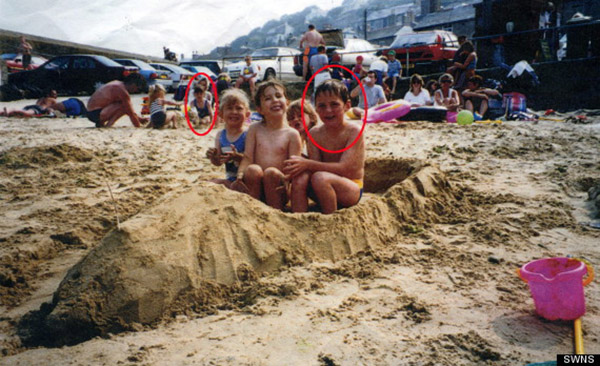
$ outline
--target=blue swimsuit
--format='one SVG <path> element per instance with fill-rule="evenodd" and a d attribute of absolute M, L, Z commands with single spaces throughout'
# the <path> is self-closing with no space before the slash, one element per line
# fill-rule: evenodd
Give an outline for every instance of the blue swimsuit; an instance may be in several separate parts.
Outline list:
<path fill-rule="evenodd" d="M 234 145 L 238 153 L 243 153 L 245 149 L 245 143 L 247 132 L 248 131 L 244 131 L 238 139 L 234 142 L 230 142 L 227 138 L 227 134 L 225 129 L 223 129 L 220 135 L 219 139 L 219 143 L 222 153 L 225 147 L 229 149 L 231 145 Z M 226 179 L 232 182 L 236 180 L 237 177 L 238 167 L 235 162 L 230 161 L 225 164 L 226 170 Z"/>

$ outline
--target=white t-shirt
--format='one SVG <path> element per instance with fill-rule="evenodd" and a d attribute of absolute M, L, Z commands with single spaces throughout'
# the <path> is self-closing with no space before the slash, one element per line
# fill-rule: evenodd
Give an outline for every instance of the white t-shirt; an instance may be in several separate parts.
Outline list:
<path fill-rule="evenodd" d="M 415 96 L 410 90 L 405 94 L 404 99 L 406 101 L 412 104 L 418 104 L 423 106 L 427 105 L 428 101 L 429 103 L 431 99 L 429 92 L 425 89 L 421 89 L 421 92 L 417 95 Z"/>
<path fill-rule="evenodd" d="M 249 79 L 253 74 L 257 73 L 256 70 L 254 63 L 249 65 L 245 65 L 243 69 L 242 70 L 241 74 L 244 79 Z"/>
<path fill-rule="evenodd" d="M 375 84 L 372 88 L 365 84 L 363 84 L 368 103 L 368 109 L 376 105 L 380 99 L 385 99 L 385 95 L 382 86 Z M 359 93 L 359 100 L 358 107 L 365 109 L 365 104 L 363 98 L 362 89 Z"/>
<path fill-rule="evenodd" d="M 376 60 L 370 65 L 369 70 L 372 71 L 379 71 L 387 73 L 388 69 L 388 64 L 384 61 L 380 60 Z"/>

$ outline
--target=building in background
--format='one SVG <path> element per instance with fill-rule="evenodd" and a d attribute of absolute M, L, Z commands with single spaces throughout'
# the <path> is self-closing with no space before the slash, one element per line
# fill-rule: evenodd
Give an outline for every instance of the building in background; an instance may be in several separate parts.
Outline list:
<path fill-rule="evenodd" d="M 475 33 L 475 5 L 480 3 L 484 0 L 470 0 L 450 7 L 450 8 L 439 9 L 435 7 L 432 9 L 438 9 L 433 12 L 429 12 L 418 19 L 417 24 L 412 28 L 416 31 L 433 30 L 435 29 L 451 31 L 457 35 L 464 35 L 469 38 Z"/>
<path fill-rule="evenodd" d="M 385 46 L 390 45 L 393 41 L 397 32 L 405 25 L 412 27 L 414 25 L 416 17 L 421 16 L 421 2 L 418 0 L 413 4 L 401 5 L 379 10 L 365 10 L 367 27 L 366 38 L 371 43 Z"/>

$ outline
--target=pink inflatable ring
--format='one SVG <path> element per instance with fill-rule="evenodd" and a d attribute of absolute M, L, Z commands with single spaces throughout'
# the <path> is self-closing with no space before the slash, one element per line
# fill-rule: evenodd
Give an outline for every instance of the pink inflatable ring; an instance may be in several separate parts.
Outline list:
<path fill-rule="evenodd" d="M 367 123 L 388 122 L 397 122 L 396 119 L 401 117 L 405 115 L 410 112 L 411 108 L 410 104 L 405 101 L 401 99 L 399 100 L 393 101 L 378 105 L 368 110 Z"/>

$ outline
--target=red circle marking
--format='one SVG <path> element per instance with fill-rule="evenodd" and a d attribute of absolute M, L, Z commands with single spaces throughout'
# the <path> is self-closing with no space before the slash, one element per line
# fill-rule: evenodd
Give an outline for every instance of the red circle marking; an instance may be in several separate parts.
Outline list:
<path fill-rule="evenodd" d="M 306 97 L 307 92 L 310 85 L 317 74 L 324 70 L 328 68 L 335 67 L 340 68 L 349 72 L 358 83 L 361 89 L 363 97 L 363 100 L 367 101 L 366 93 L 363 85 L 359 78 L 349 69 L 341 65 L 326 65 L 321 68 L 315 73 L 314 73 L 306 84 L 304 90 L 301 103 L 301 118 L 307 135 L 313 144 L 321 150 L 326 152 L 333 153 L 341 153 L 349 149 L 356 144 L 359 139 L 363 133 L 366 125 L 367 117 L 367 109 L 364 110 L 363 124 L 360 133 L 350 145 L 342 149 L 336 150 L 329 150 L 321 146 L 314 140 L 309 131 L 305 120 L 304 109 L 304 105 Z"/>
<path fill-rule="evenodd" d="M 198 136 L 204 136 L 208 134 L 213 128 L 217 120 L 219 104 L 217 91 L 216 88 L 216 84 L 212 80 L 208 74 L 201 72 L 197 72 L 191 79 L 188 83 L 185 94 L 184 101 L 184 106 L 185 117 L 189 127 L 194 134 Z M 203 133 L 198 133 L 193 127 L 190 121 L 188 111 L 188 96 L 190 88 L 193 81 L 200 75 L 205 76 L 211 84 L 215 101 L 215 109 L 213 117 L 212 122 L 207 131 Z"/>

